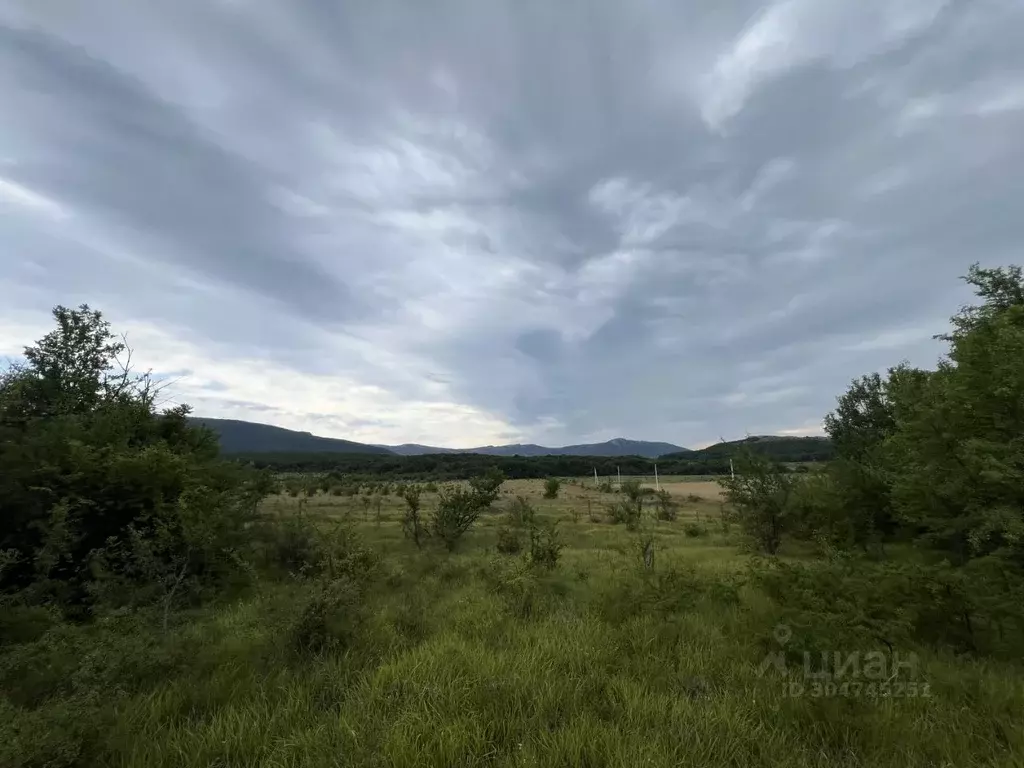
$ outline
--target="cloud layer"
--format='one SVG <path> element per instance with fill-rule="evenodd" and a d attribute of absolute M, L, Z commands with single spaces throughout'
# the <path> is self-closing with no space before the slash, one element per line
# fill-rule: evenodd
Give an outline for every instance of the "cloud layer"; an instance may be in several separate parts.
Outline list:
<path fill-rule="evenodd" d="M 850 378 L 904 360 L 930 366 L 943 350 L 930 338 L 968 296 L 957 278 L 971 264 L 1017 261 L 1024 228 L 1024 7 L 1014 0 L 793 0 L 723 3 L 702 12 L 667 0 L 525 3 L 512 0 L 364 3 L 252 0 L 139 3 L 16 0 L 0 9 L 0 282 L 0 353 L 13 354 L 45 330 L 52 305 L 90 302 L 126 332 L 145 364 L 175 379 L 174 394 L 204 415 L 246 418 L 356 440 L 460 446 L 526 440 L 552 444 L 626 436 L 694 445 L 755 432 L 813 433 Z"/>

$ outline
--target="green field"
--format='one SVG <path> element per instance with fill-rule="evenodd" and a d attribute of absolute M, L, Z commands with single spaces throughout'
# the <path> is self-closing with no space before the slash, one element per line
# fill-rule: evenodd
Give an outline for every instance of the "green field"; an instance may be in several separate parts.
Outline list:
<path fill-rule="evenodd" d="M 1 765 L 222 766 L 933 766 L 1018 765 L 1024 752 L 1024 679 L 1015 665 L 956 658 L 917 647 L 918 665 L 892 679 L 859 676 L 827 685 L 790 666 L 788 678 L 762 663 L 779 646 L 779 608 L 746 578 L 751 560 L 721 518 L 722 503 L 713 498 L 685 501 L 675 522 L 649 520 L 640 532 L 606 522 L 609 495 L 567 484 L 557 500 L 543 499 L 540 481 L 512 481 L 451 555 L 432 541 L 420 552 L 401 531 L 402 502 L 395 496 L 273 496 L 264 502 L 264 514 L 355 532 L 343 547 L 350 554 L 365 546 L 376 558 L 344 557 L 332 582 L 320 577 L 262 578 L 244 593 L 173 615 L 165 633 L 158 611 L 108 617 L 89 626 L 68 627 L 38 643 L 18 646 L 3 657 L 2 675 L 6 690 Z M 554 569 L 530 568 L 522 555 L 499 554 L 495 548 L 505 509 L 516 494 L 528 498 L 542 519 L 555 520 L 565 546 Z M 654 537 L 654 568 L 644 569 L 637 537 Z M 879 650 L 850 644 L 834 651 L 857 655 Z"/>

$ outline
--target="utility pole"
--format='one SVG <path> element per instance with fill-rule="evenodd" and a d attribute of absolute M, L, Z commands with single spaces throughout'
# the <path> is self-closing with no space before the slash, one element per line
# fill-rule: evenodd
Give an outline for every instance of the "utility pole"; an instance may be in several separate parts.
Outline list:
<path fill-rule="evenodd" d="M 621 474 L 620 469 L 617 465 L 617 472 L 618 484 L 620 491 L 621 489 Z"/>
<path fill-rule="evenodd" d="M 660 484 L 658 474 L 657 465 L 655 462 L 654 468 L 656 484 L 656 490 L 660 492 Z"/>
<path fill-rule="evenodd" d="M 730 474 L 732 479 L 735 479 L 735 476 L 733 464 L 733 461 L 730 457 Z"/>
<path fill-rule="evenodd" d="M 599 485 L 597 472 L 596 467 L 596 465 L 593 469 L 594 475 L 595 488 Z"/>

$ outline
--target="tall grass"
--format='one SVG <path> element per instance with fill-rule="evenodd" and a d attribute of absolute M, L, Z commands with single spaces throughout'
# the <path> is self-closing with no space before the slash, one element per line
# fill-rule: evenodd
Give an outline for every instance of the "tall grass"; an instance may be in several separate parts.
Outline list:
<path fill-rule="evenodd" d="M 7 649 L 0 658 L 0 765 L 221 766 L 801 766 L 1017 765 L 1024 752 L 1024 679 L 1017 665 L 959 659 L 920 648 L 921 675 L 930 685 L 929 697 L 787 695 L 787 677 L 759 670 L 773 643 L 780 611 L 746 575 L 751 559 L 721 530 L 691 538 L 684 533 L 695 512 L 684 505 L 677 521 L 652 522 L 658 556 L 654 570 L 644 572 L 633 532 L 570 514 L 573 505 L 585 507 L 586 493 L 568 485 L 557 500 L 543 501 L 541 483 L 518 485 L 545 522 L 557 521 L 566 546 L 554 570 L 531 568 L 526 559 L 494 551 L 503 515 L 486 512 L 453 555 L 432 542 L 421 551 L 401 534 L 402 500 L 386 496 L 380 526 L 357 515 L 359 500 L 325 495 L 309 500 L 305 514 L 314 519 L 349 518 L 381 564 L 357 591 L 336 603 L 337 611 L 354 613 L 344 624 L 345 642 L 316 650 L 294 643 L 296 628 L 327 577 L 265 580 L 255 592 L 177 616 L 166 634 L 155 616 L 116 617 L 85 628 L 55 623 Z M 284 515 L 298 503 L 285 495 L 268 505 Z"/>

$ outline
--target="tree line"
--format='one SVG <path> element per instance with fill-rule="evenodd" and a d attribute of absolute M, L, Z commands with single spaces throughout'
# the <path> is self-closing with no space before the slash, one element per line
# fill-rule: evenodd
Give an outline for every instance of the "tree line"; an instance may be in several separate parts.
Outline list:
<path fill-rule="evenodd" d="M 984 269 L 975 263 L 965 277 L 981 301 L 953 315 L 950 332 L 936 337 L 949 343 L 948 352 L 933 371 L 900 363 L 883 373 L 871 373 L 853 381 L 824 422 L 837 457 L 820 470 L 799 479 L 778 470 L 768 457 L 746 454 L 738 465 L 736 478 L 723 480 L 734 513 L 755 546 L 764 554 L 776 556 L 787 537 L 814 543 L 822 557 L 818 562 L 795 565 L 776 562 L 765 580 L 770 592 L 799 610 L 799 622 L 810 634 L 832 626 L 837 637 L 853 627 L 891 645 L 910 636 L 965 652 L 1017 655 L 1024 649 L 1024 278 L 1020 267 Z"/>
<path fill-rule="evenodd" d="M 443 481 L 477 476 L 491 467 L 498 467 L 509 479 L 538 479 L 550 477 L 575 477 L 592 476 L 596 470 L 599 477 L 613 477 L 617 475 L 654 475 L 655 469 L 662 475 L 720 475 L 730 472 L 730 459 L 745 449 L 783 463 L 808 463 L 828 461 L 834 454 L 831 442 L 823 438 L 751 439 L 712 446 L 700 451 L 671 454 L 655 459 L 634 456 L 598 457 L 562 455 L 511 457 L 464 453 L 405 456 L 337 453 L 233 453 L 230 457 L 244 464 L 285 472 L 337 472 L 345 475 L 425 481 Z"/>

